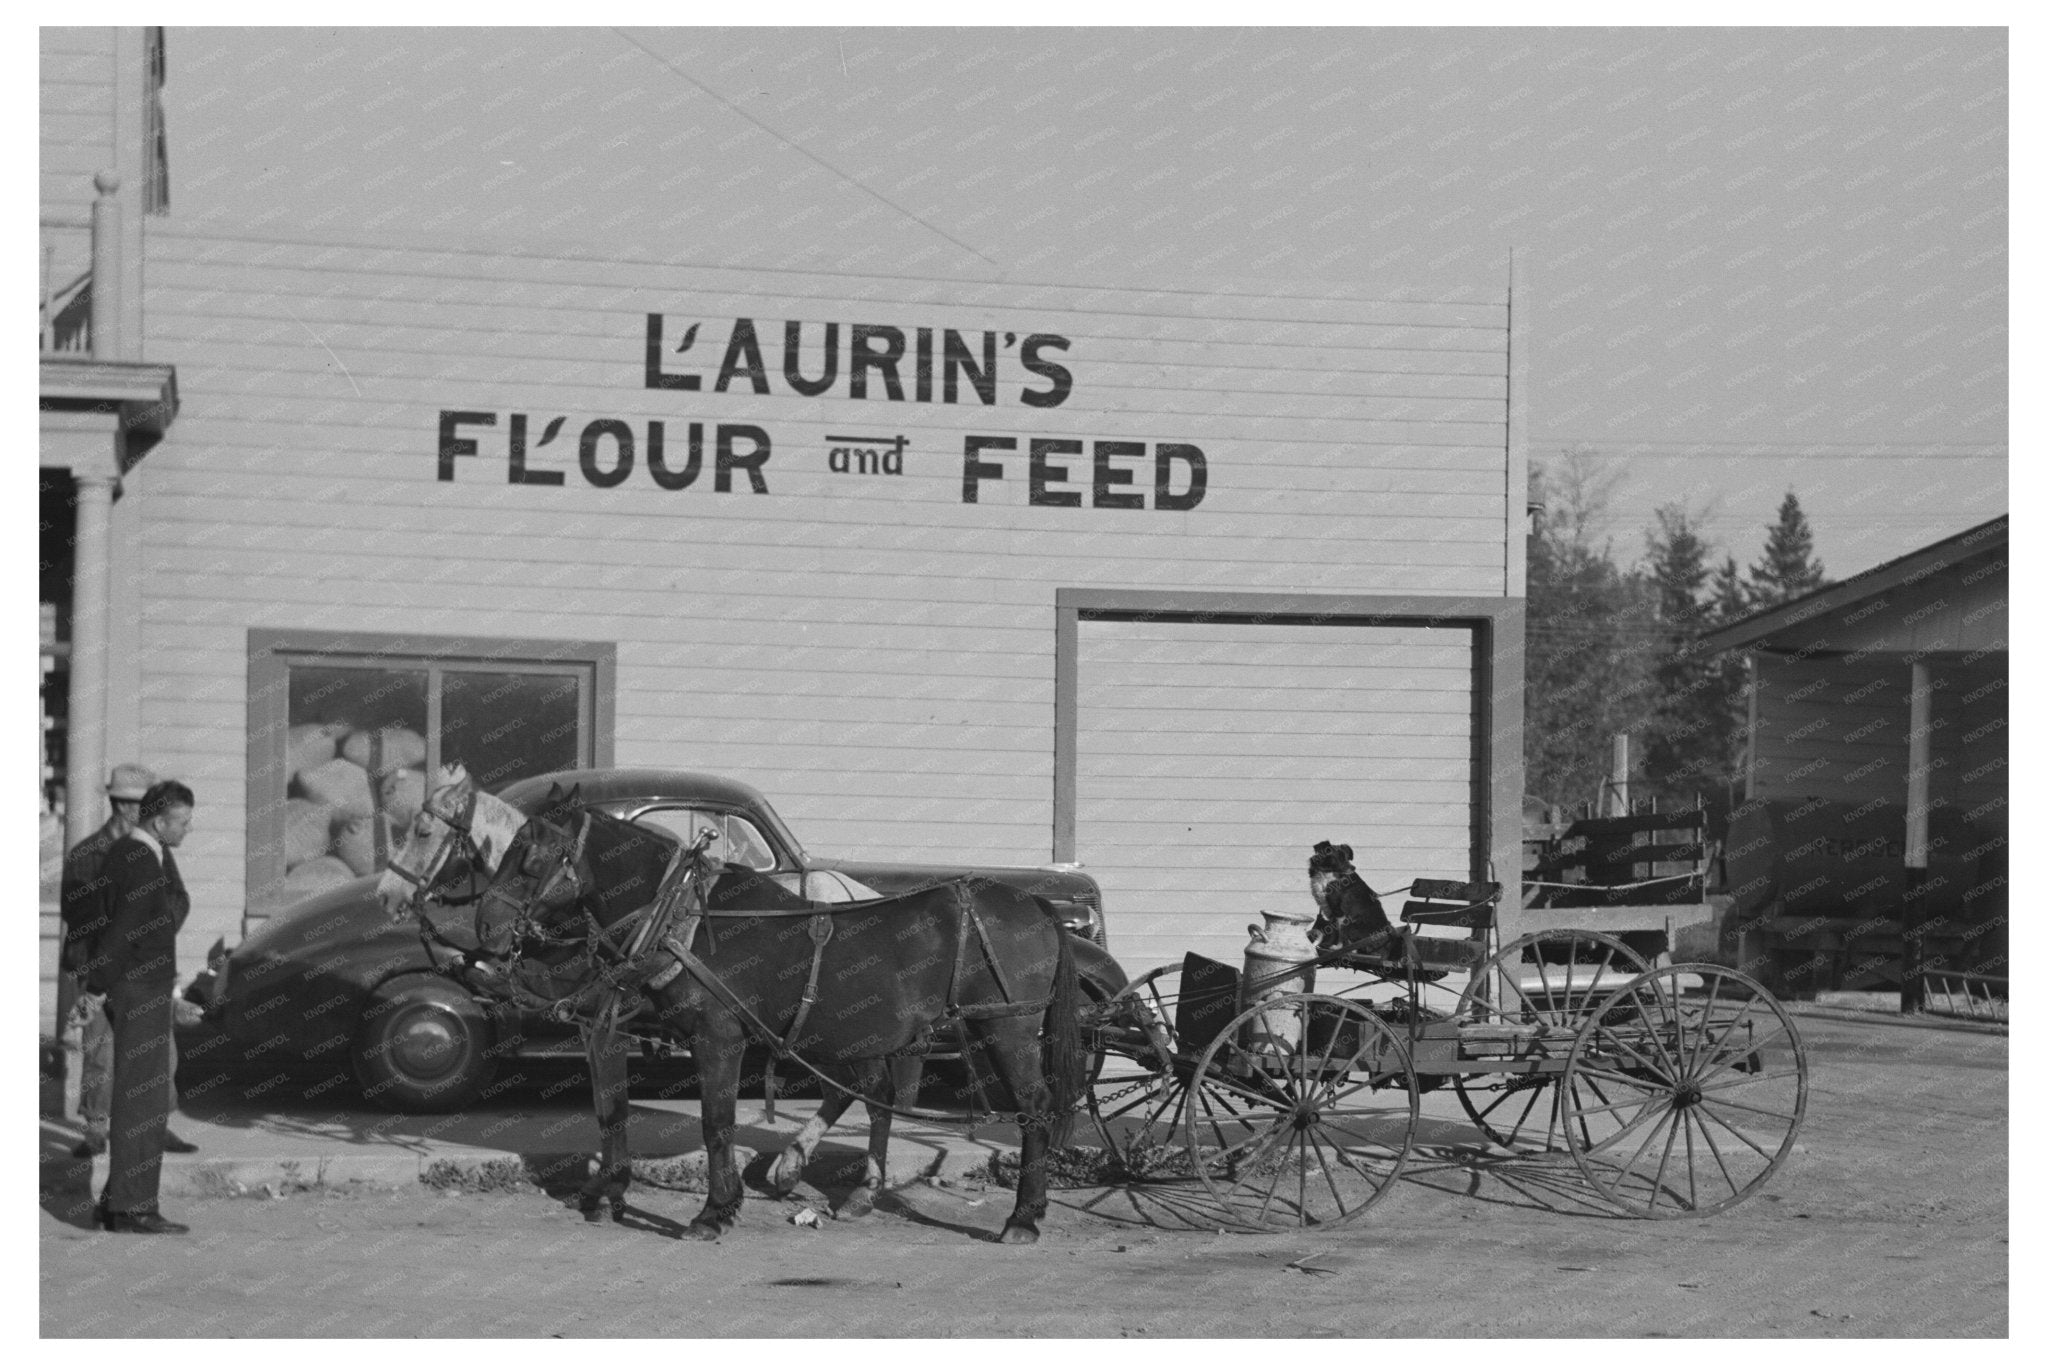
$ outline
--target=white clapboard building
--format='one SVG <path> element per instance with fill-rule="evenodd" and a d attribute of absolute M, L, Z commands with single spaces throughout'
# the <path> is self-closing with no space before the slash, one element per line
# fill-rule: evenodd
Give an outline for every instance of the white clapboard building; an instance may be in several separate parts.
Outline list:
<path fill-rule="evenodd" d="M 1525 466 L 1515 373 L 1528 350 L 1505 273 L 1449 299 L 1383 284 L 1151 288 L 749 269 L 564 246 L 357 232 L 248 231 L 146 212 L 134 170 L 97 198 L 112 228 L 89 283 L 91 325 L 63 351 L 45 324 L 43 466 L 80 510 L 69 631 L 69 785 L 74 829 L 96 823 L 98 772 L 130 757 L 190 783 L 203 805 L 183 862 L 195 899 L 186 956 L 310 891 L 374 867 L 388 820 L 417 803 L 421 772 L 456 757 L 490 780 L 586 764 L 713 770 L 760 787 L 813 852 L 921 862 L 1080 863 L 1104 886 L 1110 948 L 1133 973 L 1192 948 L 1235 959 L 1260 909 L 1306 905 L 1305 857 L 1319 838 L 1352 843 L 1368 881 L 1398 888 L 1417 876 L 1518 875 Z M 79 164 L 44 186 L 89 206 L 91 167 Z"/>

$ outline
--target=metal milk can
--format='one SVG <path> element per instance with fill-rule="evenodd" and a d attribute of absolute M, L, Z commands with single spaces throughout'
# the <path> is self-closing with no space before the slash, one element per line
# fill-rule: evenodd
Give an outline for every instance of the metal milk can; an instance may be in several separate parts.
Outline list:
<path fill-rule="evenodd" d="M 1312 909 L 1304 912 L 1261 911 L 1265 926 L 1251 925 L 1239 993 L 1239 1011 L 1254 1007 L 1259 1002 L 1313 991 L 1317 950 L 1307 933 L 1316 920 L 1316 912 Z M 1262 1012 L 1247 1028 L 1246 1046 L 1257 1051 L 1289 1054 L 1297 1044 L 1289 1014 L 1281 1011 Z"/>

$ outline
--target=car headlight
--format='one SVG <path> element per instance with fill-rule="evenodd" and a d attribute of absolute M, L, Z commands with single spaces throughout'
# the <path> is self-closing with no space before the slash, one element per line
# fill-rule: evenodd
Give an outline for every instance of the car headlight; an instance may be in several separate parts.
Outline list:
<path fill-rule="evenodd" d="M 1102 946 L 1105 938 L 1100 908 L 1092 897 L 1046 897 L 1046 902 L 1066 927 Z"/>

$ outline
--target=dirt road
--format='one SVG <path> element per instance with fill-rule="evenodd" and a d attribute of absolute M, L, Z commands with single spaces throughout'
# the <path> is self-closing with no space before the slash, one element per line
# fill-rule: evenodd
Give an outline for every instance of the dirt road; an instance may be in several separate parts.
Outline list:
<path fill-rule="evenodd" d="M 1353 1228 L 1273 1237 L 1166 1229 L 1172 1214 L 1105 1191 L 1061 1191 L 1036 1248 L 993 1245 L 1011 1195 L 973 1182 L 905 1187 L 868 1219 L 799 1227 L 787 1221 L 796 1206 L 749 1199 L 739 1226 L 715 1247 L 676 1239 L 699 1197 L 636 1186 L 629 1225 L 593 1224 L 541 1192 L 443 1195 L 422 1188 L 189 1201 L 170 1211 L 194 1225 L 190 1238 L 116 1238 L 67 1224 L 61 1203 L 46 1196 L 41 1245 L 41 1321 L 44 1336 L 1240 1336 L 2003 1336 L 2008 1326 L 2006 1038 L 1979 1032 L 1806 1018 L 1814 1081 L 1800 1153 L 1752 1201 L 1709 1220 L 1652 1223 L 1618 1219 L 1590 1201 L 1571 1166 L 1490 1163 L 1474 1145 L 1434 1144 L 1406 1184 Z"/>

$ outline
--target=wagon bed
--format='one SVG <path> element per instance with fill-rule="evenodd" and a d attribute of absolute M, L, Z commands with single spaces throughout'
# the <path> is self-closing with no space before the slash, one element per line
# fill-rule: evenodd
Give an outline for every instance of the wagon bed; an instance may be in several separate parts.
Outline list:
<path fill-rule="evenodd" d="M 1259 998 L 1234 967 L 1195 955 L 1141 976 L 1102 1009 L 1096 1032 L 1099 1062 L 1087 1102 L 1116 1181 L 1155 1191 L 1202 1192 L 1223 1225 L 1270 1230 L 1351 1222 L 1392 1189 L 1415 1150 L 1425 1093 L 1449 1091 L 1492 1150 L 1526 1160 L 1570 1161 L 1598 1197 L 1625 1214 L 1656 1218 L 1710 1215 L 1750 1197 L 1786 1160 L 1803 1119 L 1808 1079 L 1804 1049 L 1790 1015 L 1758 982 L 1717 964 L 1685 963 L 1656 967 L 1619 937 L 1580 927 L 1542 928 L 1497 947 L 1495 884 L 1424 880 L 1414 883 L 1398 929 L 1367 947 L 1337 945 L 1303 966 L 1303 986 Z M 1317 992 L 1306 978 L 1332 968 L 1356 975 L 1335 991 Z"/>

